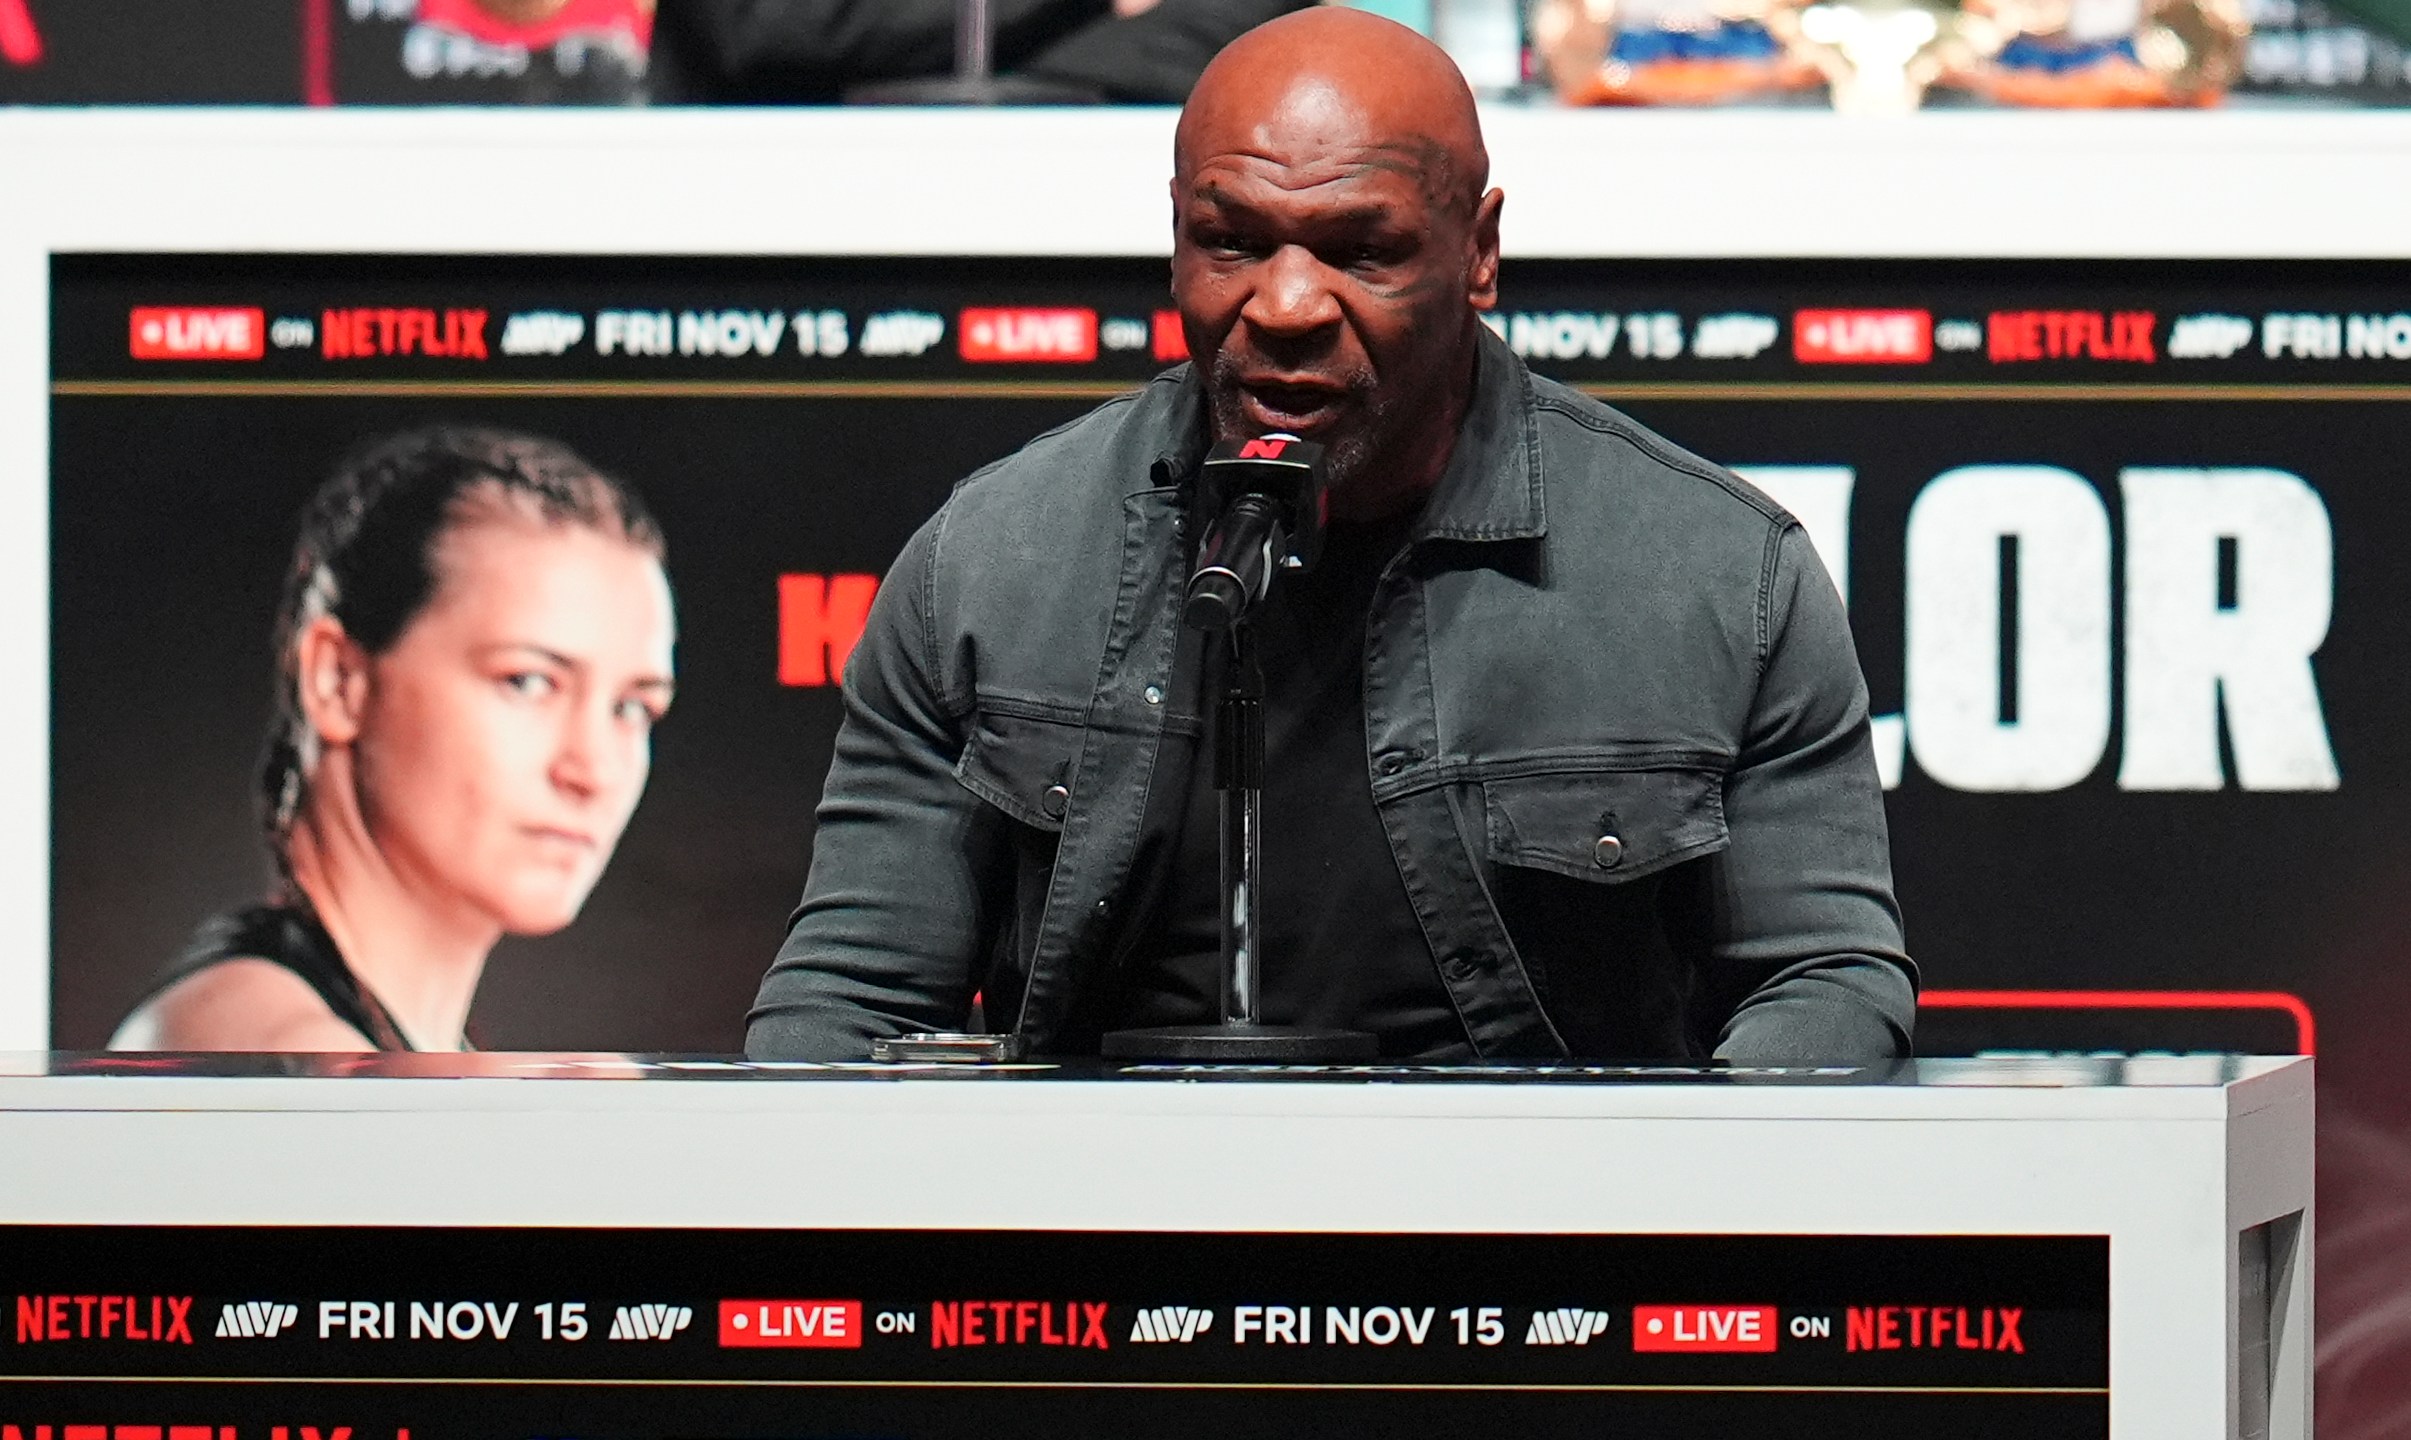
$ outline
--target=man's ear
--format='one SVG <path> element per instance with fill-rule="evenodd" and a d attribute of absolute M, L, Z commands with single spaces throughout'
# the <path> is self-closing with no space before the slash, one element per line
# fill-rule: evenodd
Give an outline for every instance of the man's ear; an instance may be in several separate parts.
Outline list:
<path fill-rule="evenodd" d="M 1474 308 L 1487 311 L 1497 303 L 1497 281 L 1500 258 L 1500 219 L 1504 197 L 1501 189 L 1492 188 L 1478 202 L 1471 239 L 1472 262 L 1469 268 L 1468 297 Z"/>
<path fill-rule="evenodd" d="M 300 711 L 322 745 L 350 745 L 361 733 L 369 697 L 370 683 L 367 654 L 333 617 L 321 615 L 306 623 L 296 640 L 296 675 Z"/>
<path fill-rule="evenodd" d="M 1181 215 L 1182 195 L 1180 176 L 1176 173 L 1167 183 L 1167 192 L 1171 203 L 1174 256 L 1167 262 L 1167 276 L 1176 274 Z"/>

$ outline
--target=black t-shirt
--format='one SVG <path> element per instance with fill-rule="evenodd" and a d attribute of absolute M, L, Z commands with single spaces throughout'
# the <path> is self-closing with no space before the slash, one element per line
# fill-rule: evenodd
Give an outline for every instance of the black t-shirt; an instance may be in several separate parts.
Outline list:
<path fill-rule="evenodd" d="M 1382 570 L 1404 545 L 1413 511 L 1390 521 L 1330 527 L 1322 555 L 1311 572 L 1280 577 L 1252 622 L 1265 682 L 1263 1019 L 1269 1023 L 1351 1028 L 1377 1034 L 1384 1057 L 1470 1059 L 1470 1045 L 1414 913 L 1371 796 L 1364 705 L 1364 649 L 1370 604 Z M 1107 1028 L 1209 1023 L 1219 1019 L 1219 794 L 1213 786 L 1210 732 L 1189 781 L 1187 803 L 1169 881 L 1117 977 Z M 1211 729 L 1217 696 L 1199 698 Z"/>

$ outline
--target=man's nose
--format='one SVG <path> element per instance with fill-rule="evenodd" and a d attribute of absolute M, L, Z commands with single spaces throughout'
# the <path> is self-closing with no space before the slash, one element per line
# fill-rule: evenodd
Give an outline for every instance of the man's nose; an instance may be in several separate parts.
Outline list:
<path fill-rule="evenodd" d="M 1328 281 L 1327 267 L 1305 246 L 1287 245 L 1276 251 L 1263 266 L 1241 316 L 1252 329 L 1267 336 L 1298 337 L 1338 323 L 1342 313 Z"/>

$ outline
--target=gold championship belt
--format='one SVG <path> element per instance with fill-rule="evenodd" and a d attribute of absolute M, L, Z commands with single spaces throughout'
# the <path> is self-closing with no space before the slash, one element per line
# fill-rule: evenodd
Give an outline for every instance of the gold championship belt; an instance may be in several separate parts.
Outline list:
<path fill-rule="evenodd" d="M 1566 104 L 1702 104 L 1759 98 L 1823 84 L 1837 112 L 1896 116 L 1919 108 L 1930 88 L 1941 85 L 2005 106 L 2066 109 L 2216 104 L 2240 72 L 2249 25 L 2238 0 L 1799 0 L 1539 0 L 1532 13 L 1532 37 L 1541 68 Z"/>

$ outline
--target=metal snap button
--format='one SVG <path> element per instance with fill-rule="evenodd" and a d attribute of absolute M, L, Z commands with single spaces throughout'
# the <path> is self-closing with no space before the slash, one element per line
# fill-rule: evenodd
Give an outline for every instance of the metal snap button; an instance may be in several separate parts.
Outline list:
<path fill-rule="evenodd" d="M 1051 818 L 1062 818 L 1066 812 L 1071 794 L 1067 786 L 1057 784 L 1044 791 L 1041 798 L 1041 808 Z"/>
<path fill-rule="evenodd" d="M 1395 775 L 1403 770 L 1409 762 L 1407 756 L 1398 752 L 1388 752 L 1380 758 L 1378 765 L 1379 772 L 1385 776 Z"/>
<path fill-rule="evenodd" d="M 1161 704 L 1164 693 L 1161 687 L 1154 685 L 1147 685 L 1143 692 L 1143 697 L 1146 704 L 1152 706 Z"/>
<path fill-rule="evenodd" d="M 1619 865 L 1623 857 L 1624 845 L 1620 838 L 1612 833 L 1598 838 L 1593 847 L 1594 864 L 1601 869 L 1611 869 Z"/>
<path fill-rule="evenodd" d="M 1443 969 L 1448 978 L 1456 980 L 1468 979 L 1481 968 L 1480 957 L 1469 951 L 1458 951 L 1451 955 L 1444 964 Z"/>

